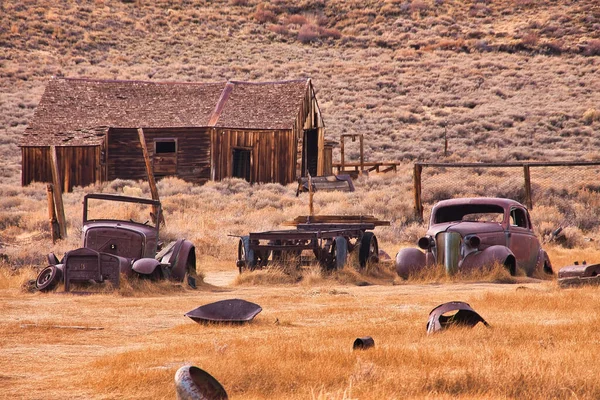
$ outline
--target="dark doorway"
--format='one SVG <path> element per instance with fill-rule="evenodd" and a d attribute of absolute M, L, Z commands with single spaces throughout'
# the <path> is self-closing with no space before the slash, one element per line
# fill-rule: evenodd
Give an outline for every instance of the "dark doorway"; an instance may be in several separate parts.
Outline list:
<path fill-rule="evenodd" d="M 318 130 L 316 129 L 304 130 L 303 152 L 302 163 L 302 176 L 307 176 L 307 172 L 312 176 L 317 176 L 318 164 Z"/>
<path fill-rule="evenodd" d="M 251 174 L 251 150 L 247 149 L 240 149 L 234 148 L 232 158 L 233 156 L 232 169 L 232 177 L 242 178 L 250 182 Z"/>

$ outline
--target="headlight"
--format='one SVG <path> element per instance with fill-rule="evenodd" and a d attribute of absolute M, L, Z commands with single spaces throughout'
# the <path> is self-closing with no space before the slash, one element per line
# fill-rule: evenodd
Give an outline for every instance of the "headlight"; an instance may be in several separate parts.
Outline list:
<path fill-rule="evenodd" d="M 468 246 L 472 248 L 477 249 L 479 246 L 481 242 L 480 238 L 476 235 L 469 235 L 464 238 L 464 243 Z"/>
<path fill-rule="evenodd" d="M 428 250 L 434 246 L 434 239 L 428 236 L 423 236 L 425 237 L 421 237 L 418 241 L 418 247 L 424 250 Z"/>

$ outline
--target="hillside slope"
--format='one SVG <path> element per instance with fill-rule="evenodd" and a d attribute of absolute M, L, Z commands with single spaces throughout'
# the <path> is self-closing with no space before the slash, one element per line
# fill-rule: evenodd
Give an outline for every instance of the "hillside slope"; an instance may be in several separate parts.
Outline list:
<path fill-rule="evenodd" d="M 490 161 L 578 159 L 600 159 L 595 150 L 600 143 L 600 6 L 595 0 L 567 1 L 504 0 L 496 1 L 415 0 L 411 1 L 302 1 L 280 0 L 270 4 L 247 0 L 182 2 L 170 1 L 107 1 L 53 2 L 45 0 L 4 0 L 0 5 L 0 146 L 5 182 L 20 182 L 20 154 L 16 145 L 43 92 L 44 83 L 53 75 L 115 79 L 213 81 L 228 79 L 259 81 L 312 77 L 317 90 L 329 137 L 335 139 L 342 133 L 365 133 L 366 155 L 369 160 L 449 160 Z M 444 156 L 444 134 L 448 139 L 448 153 Z M 359 149 L 350 149 L 349 155 L 356 156 Z"/>

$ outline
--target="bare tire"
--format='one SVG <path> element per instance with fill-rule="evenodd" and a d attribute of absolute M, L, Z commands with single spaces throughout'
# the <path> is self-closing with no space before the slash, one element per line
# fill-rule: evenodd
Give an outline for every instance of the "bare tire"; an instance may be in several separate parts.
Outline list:
<path fill-rule="evenodd" d="M 366 264 L 370 262 L 375 263 L 379 261 L 379 253 L 378 242 L 376 237 L 373 232 L 365 232 L 362 237 L 360 242 L 359 253 L 359 263 L 361 268 L 365 268 Z"/>
<path fill-rule="evenodd" d="M 342 269 L 346 263 L 347 255 L 347 240 L 343 237 L 339 236 L 334 238 L 331 246 L 330 259 L 330 269 Z"/>
<path fill-rule="evenodd" d="M 43 292 L 52 290 L 62 281 L 63 275 L 62 270 L 53 265 L 51 265 L 43 269 L 38 275 L 36 279 L 35 285 L 38 290 Z"/>
<path fill-rule="evenodd" d="M 245 269 L 254 270 L 256 265 L 254 255 L 254 251 L 250 249 L 250 243 L 249 236 L 241 236 L 238 245 L 238 266 L 240 274 Z"/>

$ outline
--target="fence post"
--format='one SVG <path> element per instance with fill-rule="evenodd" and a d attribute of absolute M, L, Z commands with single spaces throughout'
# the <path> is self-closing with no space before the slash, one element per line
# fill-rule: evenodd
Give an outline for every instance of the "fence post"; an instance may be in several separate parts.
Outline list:
<path fill-rule="evenodd" d="M 415 212 L 415 217 L 421 221 L 423 220 L 423 208 L 421 196 L 421 179 L 422 165 L 415 163 L 414 166 L 414 172 L 413 176 L 414 182 L 414 190 Z"/>
<path fill-rule="evenodd" d="M 533 207 L 531 192 L 530 171 L 530 167 L 528 164 L 524 164 L 523 169 L 524 167 L 524 178 L 525 198 L 527 207 L 531 210 Z"/>

